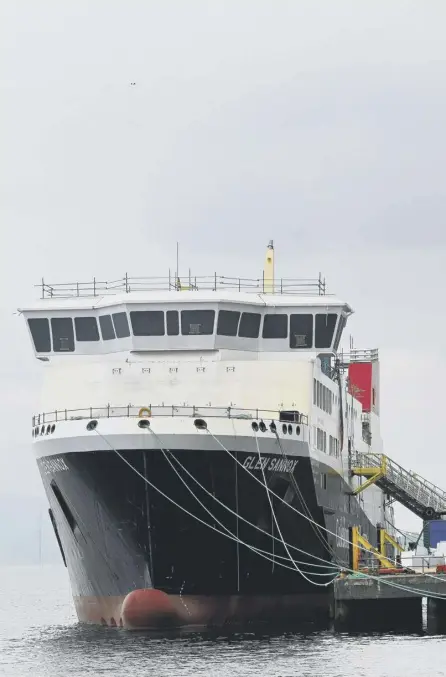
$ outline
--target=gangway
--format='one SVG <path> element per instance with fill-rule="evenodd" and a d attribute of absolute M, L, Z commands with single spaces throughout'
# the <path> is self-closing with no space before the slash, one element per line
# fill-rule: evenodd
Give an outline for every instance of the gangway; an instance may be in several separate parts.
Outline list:
<path fill-rule="evenodd" d="M 383 454 L 371 453 L 359 453 L 352 455 L 351 470 L 352 475 L 366 478 L 365 482 L 352 491 L 355 496 L 374 483 L 384 492 L 402 504 L 421 518 L 430 520 L 435 519 L 446 513 L 446 492 L 425 479 L 414 473 L 405 469 L 387 456 Z"/>

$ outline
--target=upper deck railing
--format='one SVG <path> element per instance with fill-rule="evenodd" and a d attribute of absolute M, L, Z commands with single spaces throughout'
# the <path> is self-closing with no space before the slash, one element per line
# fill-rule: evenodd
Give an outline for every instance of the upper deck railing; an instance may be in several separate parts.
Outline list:
<path fill-rule="evenodd" d="M 137 405 L 130 404 L 123 406 L 88 407 L 79 409 L 62 409 L 37 414 L 32 417 L 32 427 L 65 421 L 88 420 L 99 418 L 142 418 L 163 417 L 222 418 L 252 420 L 264 420 L 266 424 L 272 421 L 290 422 L 291 418 L 286 416 L 292 414 L 292 421 L 299 424 L 308 424 L 308 416 L 302 413 L 280 410 L 249 409 L 234 407 L 225 407 L 174 405 Z"/>
<path fill-rule="evenodd" d="M 348 367 L 349 364 L 357 362 L 373 362 L 378 361 L 379 357 L 378 349 L 352 349 L 345 352 L 343 351 L 339 352 L 337 356 L 341 367 Z"/>
<path fill-rule="evenodd" d="M 184 290 L 197 291 L 237 291 L 242 292 L 305 295 L 326 295 L 326 281 L 320 276 L 315 279 L 288 279 L 282 278 L 272 281 L 263 277 L 255 279 L 220 276 L 215 273 L 209 276 L 187 276 L 177 277 L 169 272 L 168 277 L 130 277 L 127 273 L 120 279 L 109 281 L 102 281 L 95 278 L 88 282 L 48 283 L 43 279 L 36 287 L 40 289 L 41 298 L 58 298 L 93 297 L 111 294 L 126 293 L 142 291 L 180 291 Z"/>

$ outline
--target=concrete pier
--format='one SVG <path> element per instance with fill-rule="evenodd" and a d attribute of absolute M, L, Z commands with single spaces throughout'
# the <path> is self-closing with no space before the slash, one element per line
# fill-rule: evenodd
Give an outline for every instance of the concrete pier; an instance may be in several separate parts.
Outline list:
<path fill-rule="evenodd" d="M 419 574 L 399 574 L 387 576 L 381 575 L 377 580 L 359 576 L 349 576 L 336 580 L 334 584 L 334 630 L 349 632 L 391 631 L 408 633 L 421 632 L 423 628 L 422 602 L 423 596 L 414 590 L 421 590 L 428 595 L 444 595 L 445 599 L 428 598 L 427 611 L 427 625 L 426 629 L 429 634 L 446 634 L 446 575 L 440 574 L 427 575 Z M 400 585 L 408 589 L 402 590 L 393 586 Z"/>

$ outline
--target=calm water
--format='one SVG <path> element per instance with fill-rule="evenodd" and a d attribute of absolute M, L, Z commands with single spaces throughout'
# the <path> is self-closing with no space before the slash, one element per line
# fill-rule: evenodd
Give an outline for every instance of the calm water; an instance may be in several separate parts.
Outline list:
<path fill-rule="evenodd" d="M 249 636 L 211 639 L 195 635 L 180 639 L 156 639 L 112 629 L 85 628 L 77 625 L 71 602 L 66 570 L 58 567 L 21 567 L 0 569 L 0 676 L 17 677 L 83 677 L 101 675 L 125 677 L 153 676 L 158 677 L 234 677 L 254 675 L 272 677 L 344 677 L 349 674 L 359 677 L 434 677 L 446 674 L 446 637 L 408 636 L 368 636 L 352 637 L 324 632 L 305 635 L 289 634 L 271 638 Z"/>

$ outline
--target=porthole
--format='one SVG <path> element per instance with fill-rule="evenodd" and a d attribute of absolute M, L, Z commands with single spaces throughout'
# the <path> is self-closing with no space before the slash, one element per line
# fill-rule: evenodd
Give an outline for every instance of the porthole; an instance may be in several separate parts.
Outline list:
<path fill-rule="evenodd" d="M 265 423 L 262 421 L 264 420 L 262 420 L 259 425 L 259 428 L 261 432 L 265 432 L 267 428 L 266 427 Z"/>
<path fill-rule="evenodd" d="M 50 434 L 51 430 L 51 425 L 48 425 L 46 429 L 46 433 L 47 435 Z"/>
<path fill-rule="evenodd" d="M 299 436 L 301 431 L 300 427 L 298 424 L 296 427 L 296 435 L 298 435 Z"/>
<path fill-rule="evenodd" d="M 194 424 L 197 429 L 202 430 L 206 430 L 207 428 L 207 424 L 205 420 L 198 418 L 200 419 L 195 419 Z"/>
<path fill-rule="evenodd" d="M 287 426 L 288 425 L 284 424 L 282 426 L 282 431 L 285 436 L 287 433 Z"/>
<path fill-rule="evenodd" d="M 98 424 L 98 421 L 96 420 L 93 420 L 89 421 L 86 427 L 87 431 L 91 431 L 95 430 Z"/>
<path fill-rule="evenodd" d="M 139 427 L 143 429 L 148 429 L 150 426 L 150 421 L 147 419 L 142 419 L 138 421 L 138 427 Z"/>
<path fill-rule="evenodd" d="M 254 421 L 253 423 L 252 421 L 252 428 L 254 432 L 258 432 L 259 428 L 258 423 Z"/>
<path fill-rule="evenodd" d="M 290 434 L 291 435 L 293 431 L 292 425 L 290 423 L 288 426 L 288 434 Z"/>
<path fill-rule="evenodd" d="M 273 420 L 272 422 L 271 422 L 269 427 L 270 427 L 271 432 L 276 433 L 277 430 L 276 425 Z"/>
<path fill-rule="evenodd" d="M 41 426 L 40 435 L 44 435 L 45 431 L 45 426 L 43 425 Z"/>
<path fill-rule="evenodd" d="M 52 435 L 55 431 L 55 427 L 56 428 L 55 424 L 52 424 L 51 429 L 51 433 Z"/>

